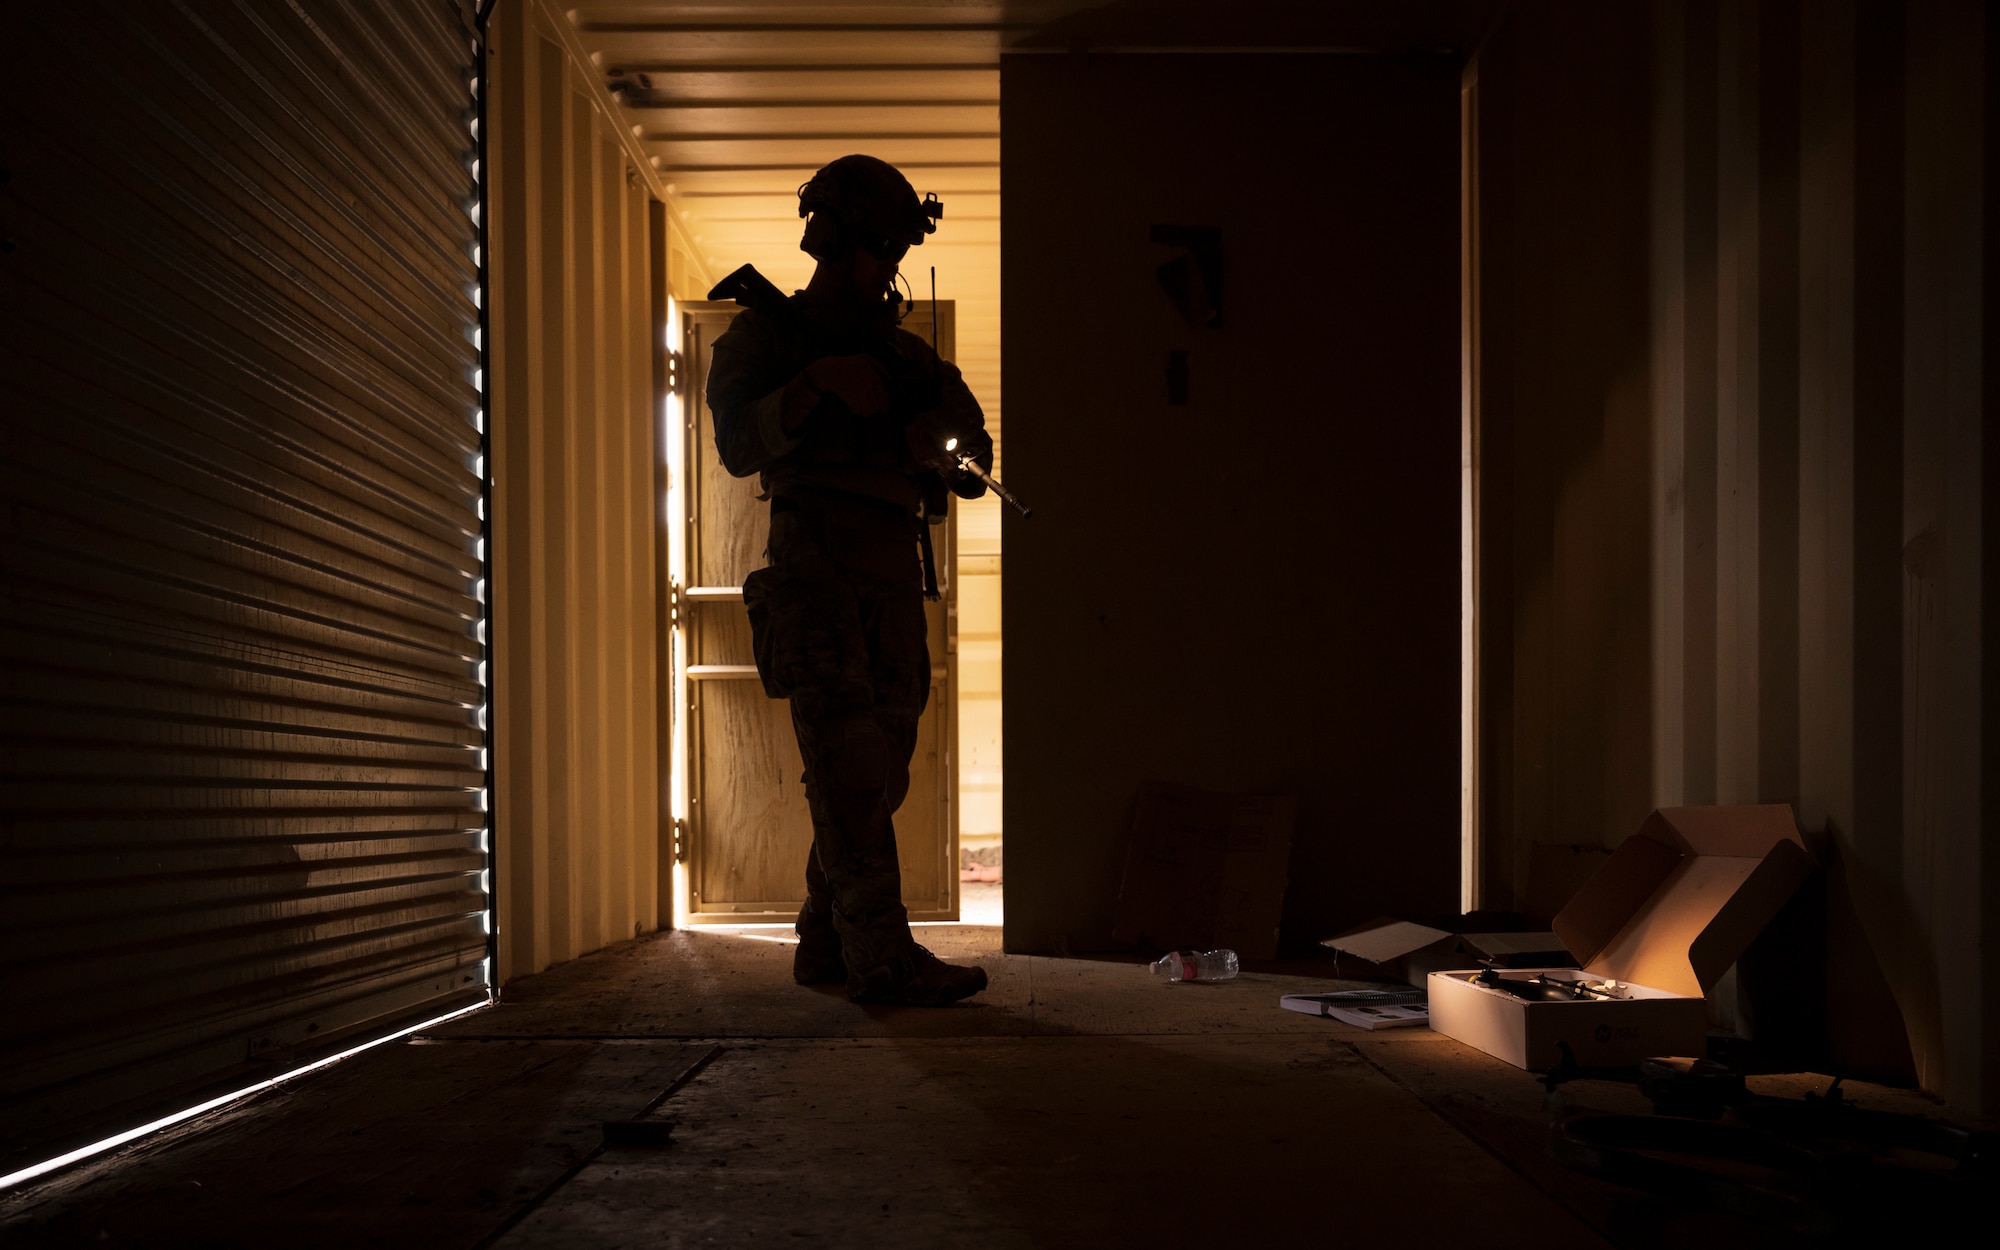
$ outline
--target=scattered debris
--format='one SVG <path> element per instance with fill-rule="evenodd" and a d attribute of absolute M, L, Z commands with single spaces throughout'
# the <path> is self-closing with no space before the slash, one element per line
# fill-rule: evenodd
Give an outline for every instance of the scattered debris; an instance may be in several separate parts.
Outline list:
<path fill-rule="evenodd" d="M 1573 1170 L 1668 1197 L 1677 1204 L 1708 1207 L 1817 1239 L 1890 1244 L 1904 1242 L 1919 1226 L 1972 1228 L 1999 1177 L 2000 1136 L 1927 1117 L 1864 1110 L 1842 1096 L 1838 1077 L 1825 1092 L 1794 1099 L 1756 1096 L 1742 1089 L 1742 1077 L 1708 1061 L 1658 1057 L 1640 1065 L 1640 1084 L 1654 1101 L 1656 1115 L 1579 1115 L 1556 1123 L 1554 1154 Z M 1705 1108 L 1701 1119 L 1666 1112 L 1688 1107 Z"/>
<path fill-rule="evenodd" d="M 1240 973 L 1240 961 L 1235 951 L 1226 949 L 1205 951 L 1181 950 L 1169 952 L 1153 962 L 1150 969 L 1155 978 L 1165 982 L 1219 982 L 1235 978 Z"/>

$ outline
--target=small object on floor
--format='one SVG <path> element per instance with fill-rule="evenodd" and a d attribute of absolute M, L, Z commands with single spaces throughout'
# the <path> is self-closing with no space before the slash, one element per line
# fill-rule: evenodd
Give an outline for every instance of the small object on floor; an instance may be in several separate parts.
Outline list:
<path fill-rule="evenodd" d="M 1220 949 L 1203 952 L 1184 950 L 1170 952 L 1149 966 L 1155 977 L 1170 982 L 1194 981 L 1209 982 L 1228 980 L 1237 976 L 1240 969 L 1239 958 L 1233 950 Z"/>
<path fill-rule="evenodd" d="M 1001 866 L 974 863 L 960 869 L 960 882 L 1000 883 L 1003 879 Z"/>
<path fill-rule="evenodd" d="M 607 1147 L 622 1148 L 663 1148 L 672 1145 L 671 1136 L 676 1121 L 669 1119 L 643 1119 L 636 1120 L 605 1121 L 602 1125 L 604 1143 Z"/>
<path fill-rule="evenodd" d="M 1727 1108 L 1748 1102 L 1750 1095 L 1743 1076 L 1722 1064 L 1704 1058 L 1664 1057 L 1643 1059 L 1638 1066 L 1638 1078 L 1641 1090 L 1651 1102 L 1655 1114 L 1707 1120 L 1719 1119 Z"/>
<path fill-rule="evenodd" d="M 1281 1008 L 1305 1014 L 1334 1019 L 1372 1031 L 1387 1028 L 1428 1025 L 1429 1015 L 1425 992 L 1415 989 L 1389 989 L 1385 990 L 1358 990 L 1316 994 L 1283 995 L 1280 1000 Z"/>
<path fill-rule="evenodd" d="M 865 973 L 848 975 L 849 1000 L 858 1004 L 921 1006 L 948 1006 L 987 989 L 988 979 L 983 967 L 947 964 L 920 944 L 914 943 Z"/>

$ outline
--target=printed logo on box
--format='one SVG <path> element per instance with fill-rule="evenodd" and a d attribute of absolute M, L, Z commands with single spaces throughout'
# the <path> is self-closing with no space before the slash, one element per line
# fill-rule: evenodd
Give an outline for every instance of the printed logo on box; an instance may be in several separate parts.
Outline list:
<path fill-rule="evenodd" d="M 1624 1026 L 1614 1027 L 1608 1024 L 1600 1024 L 1595 1031 L 1594 1038 L 1600 1045 L 1615 1040 L 1621 1041 L 1638 1040 L 1642 1031 L 1636 1026 Z"/>

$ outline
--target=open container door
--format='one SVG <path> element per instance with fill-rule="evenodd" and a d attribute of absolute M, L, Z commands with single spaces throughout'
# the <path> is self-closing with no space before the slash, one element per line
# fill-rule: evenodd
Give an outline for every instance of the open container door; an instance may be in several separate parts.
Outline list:
<path fill-rule="evenodd" d="M 6 111 L 0 446 L 4 776 L 0 774 L 0 925 L 6 1006 L 0 1085 L 0 1174 L 488 997 L 484 584 L 485 526 L 474 13 L 453 0 L 359 0 L 306 10 L 248 0 L 194 2 L 13 4 L 0 19 L 0 104 Z"/>
<path fill-rule="evenodd" d="M 716 457 L 713 420 L 704 400 L 711 346 L 741 309 L 730 301 L 681 304 L 685 428 L 686 582 L 678 592 L 679 618 L 686 635 L 687 865 L 687 916 L 691 923 L 790 923 L 800 908 L 813 829 L 801 779 L 803 770 L 787 702 L 767 698 L 755 668 L 741 585 L 746 575 L 763 566 L 770 519 L 755 478 L 732 478 Z M 933 684 L 919 728 L 908 796 L 894 816 L 904 899 L 912 921 L 958 919 L 957 822 L 955 772 L 955 654 L 948 631 L 956 606 L 951 525 L 933 528 L 943 601 L 927 604 Z M 941 355 L 952 358 L 952 304 L 940 301 L 936 323 Z M 921 335 L 931 331 L 930 305 L 920 300 L 903 324 Z"/>

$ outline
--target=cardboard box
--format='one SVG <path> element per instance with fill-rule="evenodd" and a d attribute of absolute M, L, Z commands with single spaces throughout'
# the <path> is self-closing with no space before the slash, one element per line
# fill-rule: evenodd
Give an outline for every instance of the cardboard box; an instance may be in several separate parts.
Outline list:
<path fill-rule="evenodd" d="M 1592 980 L 1616 979 L 1630 994 L 1620 1001 L 1531 1001 L 1473 982 L 1479 969 L 1432 972 L 1428 979 L 1432 1028 L 1524 1069 L 1542 1070 L 1561 1062 L 1560 1043 L 1568 1043 L 1578 1065 L 1624 1067 L 1651 1056 L 1704 1056 L 1707 1031 L 1705 995 L 1814 869 L 1787 805 L 1666 808 L 1652 814 L 1636 835 L 1627 839 L 1554 919 L 1555 931 Z M 1537 970 L 1525 969 L 1501 974 L 1530 981 Z"/>
<path fill-rule="evenodd" d="M 1531 966 L 1536 967 L 1574 966 L 1560 938 L 1554 932 L 1457 934 L 1408 921 L 1380 918 L 1320 943 L 1336 952 L 1336 975 L 1405 982 L 1416 987 L 1426 986 L 1429 973 L 1477 961 L 1503 967 Z"/>
<path fill-rule="evenodd" d="M 1149 950 L 1230 948 L 1246 961 L 1275 958 L 1297 802 L 1292 795 L 1240 796 L 1217 794 L 1174 783 L 1146 782 L 1139 793 L 1112 935 L 1116 941 Z"/>

